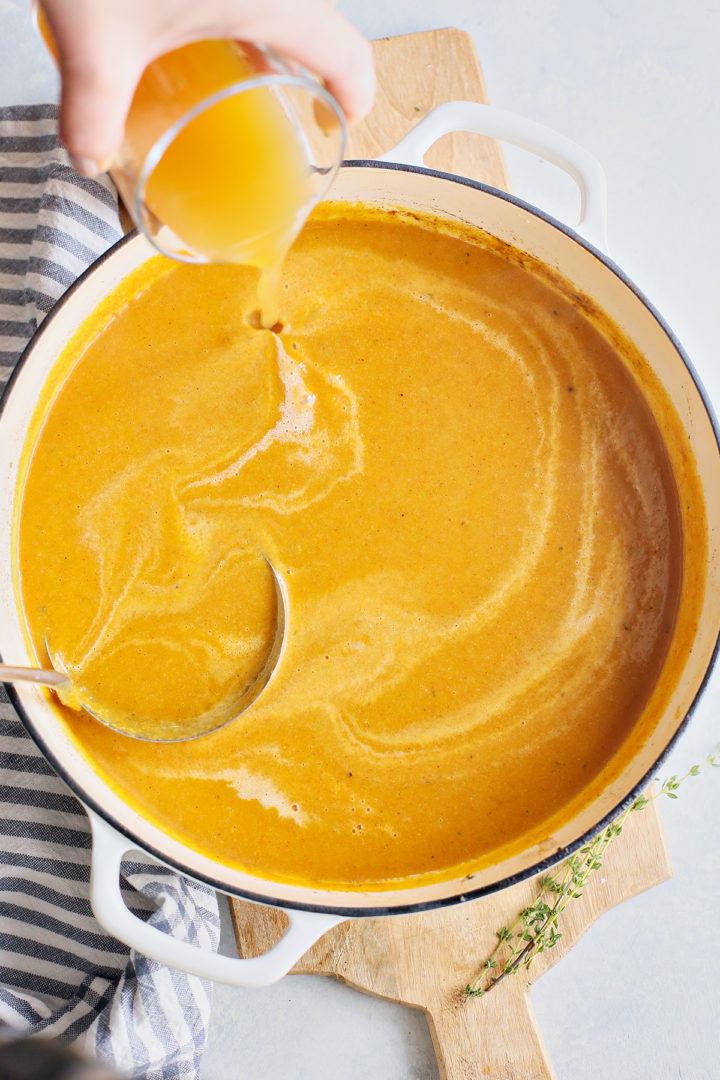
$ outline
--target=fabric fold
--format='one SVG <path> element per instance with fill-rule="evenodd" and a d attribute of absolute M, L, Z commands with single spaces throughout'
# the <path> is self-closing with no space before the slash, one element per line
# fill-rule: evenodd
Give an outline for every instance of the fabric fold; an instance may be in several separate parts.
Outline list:
<path fill-rule="evenodd" d="M 157 1080 L 196 1078 L 207 1038 L 212 985 L 147 959 L 105 933 L 96 921 L 89 904 L 90 828 L 84 809 L 54 772 L 28 733 L 4 692 L 0 687 L 0 1024 L 73 1042 L 129 1076 Z M 121 236 L 116 194 L 110 178 L 87 179 L 74 173 L 58 140 L 56 105 L 0 107 L 0 388 L 5 385 L 34 330 L 75 279 Z M 215 892 L 140 855 L 124 862 L 121 883 L 124 897 L 132 911 L 164 931 L 209 951 L 218 948 L 219 919 Z"/>

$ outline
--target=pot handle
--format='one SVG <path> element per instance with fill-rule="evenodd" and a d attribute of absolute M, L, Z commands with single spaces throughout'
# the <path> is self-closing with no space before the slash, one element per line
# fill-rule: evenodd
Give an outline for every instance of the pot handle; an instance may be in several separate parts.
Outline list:
<path fill-rule="evenodd" d="M 96 919 L 106 931 L 140 953 L 168 966 L 207 979 L 242 987 L 260 987 L 270 985 L 284 976 L 301 956 L 329 929 L 344 920 L 339 916 L 284 908 L 290 922 L 289 928 L 277 944 L 264 955 L 246 959 L 229 957 L 203 950 L 145 923 L 128 909 L 122 897 L 119 881 L 121 860 L 127 852 L 138 847 L 116 831 L 94 813 L 86 808 L 91 824 L 93 843 L 90 886 L 91 905 Z"/>
<path fill-rule="evenodd" d="M 580 191 L 581 201 L 580 220 L 573 229 L 602 251 L 607 251 L 607 186 L 604 172 L 599 162 L 594 156 L 564 135 L 520 115 L 488 105 L 467 101 L 452 101 L 435 107 L 392 149 L 376 160 L 422 166 L 424 156 L 433 144 L 444 135 L 460 131 L 472 132 L 506 141 L 538 155 L 559 167 L 574 179 Z"/>

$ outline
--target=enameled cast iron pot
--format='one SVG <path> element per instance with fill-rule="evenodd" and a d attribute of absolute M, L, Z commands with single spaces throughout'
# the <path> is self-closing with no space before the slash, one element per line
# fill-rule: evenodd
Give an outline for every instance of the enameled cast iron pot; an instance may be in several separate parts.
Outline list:
<path fill-rule="evenodd" d="M 655 310 L 605 255 L 605 182 L 596 160 L 563 137 L 510 114 L 471 103 L 457 102 L 434 109 L 384 160 L 345 163 L 334 184 L 332 199 L 395 205 L 431 212 L 473 224 L 535 256 L 556 270 L 603 309 L 636 344 L 664 385 L 682 421 L 697 462 L 707 508 L 709 532 L 709 565 L 704 604 L 693 647 L 678 685 L 659 725 L 616 782 L 546 842 L 466 879 L 390 892 L 338 892 L 280 884 L 248 875 L 199 854 L 162 832 L 129 806 L 98 777 L 72 744 L 51 704 L 34 687 L 8 689 L 31 734 L 56 770 L 87 808 L 93 830 L 92 903 L 96 918 L 108 931 L 150 957 L 205 977 L 242 985 L 264 985 L 280 978 L 324 931 L 344 918 L 417 911 L 467 900 L 505 886 L 566 856 L 616 815 L 647 782 L 684 725 L 707 680 L 717 650 L 720 616 L 720 459 L 718 428 L 697 378 L 674 337 Z M 30 343 L 3 398 L 0 416 L 0 503 L 7 508 L 0 526 L 0 652 L 7 663 L 30 664 L 11 573 L 11 517 L 20 455 L 34 406 L 54 361 L 81 322 L 121 280 L 155 252 L 143 237 L 133 234 L 114 246 L 67 292 Z M 267 955 L 247 961 L 207 954 L 138 920 L 125 906 L 118 887 L 121 856 L 139 847 L 180 871 L 232 895 L 285 907 L 291 923 L 285 936 Z M 512 141 L 564 168 L 577 181 L 582 197 L 581 223 L 575 232 L 527 204 L 487 186 L 422 168 L 423 155 L 440 135 L 459 130 L 474 131 Z"/>

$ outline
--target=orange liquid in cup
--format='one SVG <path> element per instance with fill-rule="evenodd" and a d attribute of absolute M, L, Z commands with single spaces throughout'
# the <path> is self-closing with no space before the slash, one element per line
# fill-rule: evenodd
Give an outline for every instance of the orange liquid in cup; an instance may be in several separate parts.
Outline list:
<path fill-rule="evenodd" d="M 258 291 L 263 326 L 277 323 L 280 269 L 284 257 L 301 226 L 312 201 L 309 164 L 298 130 L 272 90 L 266 86 L 235 94 L 205 110 L 188 122 L 171 142 L 146 182 L 144 204 L 190 251 L 214 262 L 235 262 L 259 267 L 261 274 Z M 128 114 L 122 156 L 110 171 L 128 208 L 134 205 L 136 179 L 146 158 L 157 140 L 194 106 L 226 87 L 251 79 L 259 73 L 258 51 L 227 40 L 207 40 L 186 45 L 151 62 L 140 80 Z M 37 26 L 53 56 L 57 58 L 56 46 L 41 5 L 36 6 Z"/>
<path fill-rule="evenodd" d="M 312 198 L 307 157 L 298 133 L 279 100 L 267 86 L 232 95 L 189 121 L 172 141 L 147 180 L 144 203 L 189 248 L 215 262 L 237 262 L 261 268 L 260 298 L 264 326 L 277 322 L 277 286 L 281 261 L 300 227 Z M 126 127 L 126 141 L 134 157 L 141 161 L 172 120 L 161 102 L 164 85 L 173 85 L 173 108 L 178 116 L 220 89 L 255 75 L 256 67 L 240 47 L 229 41 L 205 41 L 185 46 L 153 62 L 144 73 L 133 100 Z"/>

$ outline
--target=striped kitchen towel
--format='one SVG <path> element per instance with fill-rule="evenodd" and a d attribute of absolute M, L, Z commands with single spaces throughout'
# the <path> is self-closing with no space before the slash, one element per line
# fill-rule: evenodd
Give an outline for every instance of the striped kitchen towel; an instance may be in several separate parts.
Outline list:
<path fill-rule="evenodd" d="M 42 756 L 0 686 L 0 1024 L 71 1040 L 128 1076 L 154 1080 L 196 1078 L 206 1040 L 211 1000 L 210 985 L 149 960 L 106 934 L 92 916 L 88 898 L 90 846 L 89 825 L 83 809 Z M 0 384 L 4 385 L 33 331 L 74 279 L 120 236 L 115 189 L 107 178 L 91 180 L 76 175 L 58 141 L 56 105 L 0 108 Z M 139 856 L 123 864 L 123 890 L 129 907 L 161 929 L 210 950 L 217 947 L 220 926 L 214 891 Z"/>

